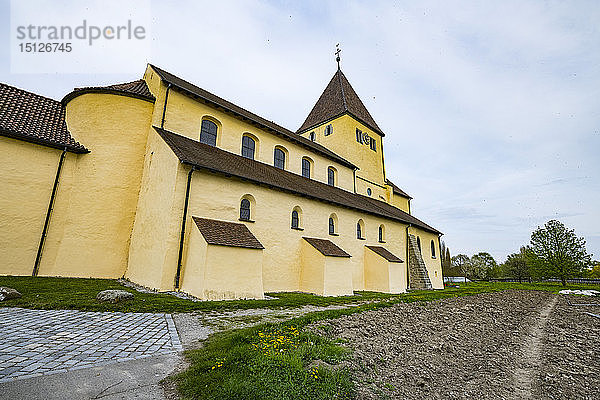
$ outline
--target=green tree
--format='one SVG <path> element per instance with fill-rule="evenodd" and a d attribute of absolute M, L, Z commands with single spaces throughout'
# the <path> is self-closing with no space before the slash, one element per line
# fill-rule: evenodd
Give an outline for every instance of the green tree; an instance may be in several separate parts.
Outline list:
<path fill-rule="evenodd" d="M 494 259 L 489 253 L 485 252 L 481 252 L 474 255 L 471 259 L 471 264 L 472 276 L 478 279 L 488 279 L 492 277 L 493 271 L 497 269 L 498 265 Z"/>
<path fill-rule="evenodd" d="M 534 266 L 542 276 L 559 278 L 565 287 L 567 279 L 578 274 L 591 263 L 591 256 L 587 253 L 585 245 L 586 243 L 585 239 L 577 237 L 573 229 L 567 229 L 564 224 L 557 220 L 550 220 L 543 227 L 539 227 L 531 234 L 530 247 L 531 259 Z"/>
<path fill-rule="evenodd" d="M 450 252 L 448 247 L 446 247 L 446 251 L 444 257 L 445 264 L 448 270 L 449 269 L 452 267 Z"/>
<path fill-rule="evenodd" d="M 465 279 L 465 284 L 470 271 L 470 259 L 467 255 L 459 254 L 451 258 L 451 263 L 452 267 L 456 269 Z"/>
<path fill-rule="evenodd" d="M 530 266 L 528 263 L 528 249 L 525 247 L 521 247 L 520 252 L 511 254 L 508 256 L 506 261 L 504 264 L 504 272 L 509 276 L 513 278 L 518 279 L 520 283 L 523 279 L 528 279 L 531 277 Z"/>
<path fill-rule="evenodd" d="M 600 279 L 600 261 L 593 261 L 592 263 L 592 267 L 586 271 L 585 277 L 589 279 Z"/>
<path fill-rule="evenodd" d="M 443 240 L 441 243 L 441 248 L 440 255 L 441 259 L 442 271 L 444 276 L 452 276 L 452 274 L 451 267 L 452 269 L 451 261 L 449 257 L 449 249 L 445 244 Z"/>

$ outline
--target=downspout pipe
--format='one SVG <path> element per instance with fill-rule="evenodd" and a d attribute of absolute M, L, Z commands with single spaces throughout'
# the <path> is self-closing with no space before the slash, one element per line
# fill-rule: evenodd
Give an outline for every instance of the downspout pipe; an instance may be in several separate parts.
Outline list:
<path fill-rule="evenodd" d="M 181 226 L 180 239 L 178 257 L 178 261 L 174 284 L 175 289 L 180 289 L 180 280 L 182 265 L 182 260 L 184 241 L 187 215 L 191 182 L 192 175 L 195 170 L 195 166 L 192 166 L 188 174 L 186 188 L 185 200 L 184 205 Z"/>
<path fill-rule="evenodd" d="M 166 90 L 165 98 L 163 107 L 163 111 L 161 121 L 161 129 L 164 129 L 164 125 L 166 114 L 167 104 L 170 88 L 171 90 L 172 85 L 173 84 L 169 83 Z"/>
<path fill-rule="evenodd" d="M 407 282 L 407 291 L 410 287 L 410 283 L 409 281 L 410 277 L 410 269 L 409 264 L 410 264 L 409 243 L 409 229 L 412 225 L 413 224 L 409 224 L 406 228 L 406 258 L 407 262 L 406 262 Z"/>
<path fill-rule="evenodd" d="M 59 161 L 51 195 L 41 236 L 33 269 L 32 276 L 37 276 L 38 274 L 42 255 L 46 237 L 52 212 L 55 199 L 58 187 L 60 175 L 66 154 L 67 148 L 65 147 L 62 152 Z"/>

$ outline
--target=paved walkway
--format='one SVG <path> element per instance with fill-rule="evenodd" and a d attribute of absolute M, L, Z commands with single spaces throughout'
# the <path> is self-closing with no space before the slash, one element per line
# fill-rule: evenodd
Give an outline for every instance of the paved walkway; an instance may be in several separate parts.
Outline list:
<path fill-rule="evenodd" d="M 39 376 L 105 365 L 116 362 L 132 360 L 181 351 L 182 347 L 172 319 L 169 314 L 102 312 L 85 312 L 73 310 L 32 310 L 16 308 L 0 308 L 0 383 Z"/>

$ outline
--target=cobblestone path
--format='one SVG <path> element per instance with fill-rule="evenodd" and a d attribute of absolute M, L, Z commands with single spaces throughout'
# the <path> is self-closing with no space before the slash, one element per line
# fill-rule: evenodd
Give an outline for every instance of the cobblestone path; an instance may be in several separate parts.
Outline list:
<path fill-rule="evenodd" d="M 17 308 L 0 308 L 0 383 L 36 376 L 57 373 L 180 351 L 182 347 L 174 324 L 170 314 L 103 312 L 85 312 L 73 310 L 32 310 Z"/>

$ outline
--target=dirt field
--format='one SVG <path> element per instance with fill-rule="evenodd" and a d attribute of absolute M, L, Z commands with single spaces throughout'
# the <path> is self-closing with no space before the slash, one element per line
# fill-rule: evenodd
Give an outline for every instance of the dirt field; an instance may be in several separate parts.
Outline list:
<path fill-rule="evenodd" d="M 313 327 L 319 333 L 337 339 L 354 349 L 352 359 L 344 363 L 351 370 L 358 387 L 358 397 L 363 399 L 386 398 L 439 399 L 600 399 L 600 319 L 584 313 L 600 314 L 600 298 L 556 295 L 544 292 L 528 291 L 508 291 L 499 293 L 465 297 L 429 303 L 400 304 L 386 309 L 362 313 L 319 323 Z"/>

